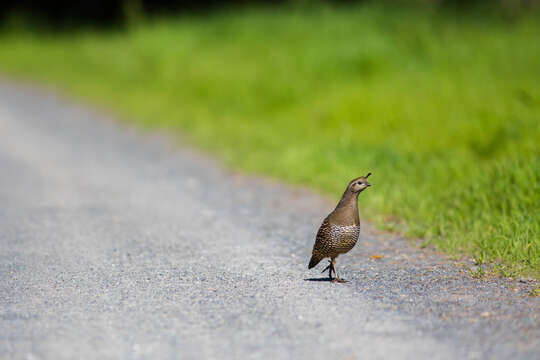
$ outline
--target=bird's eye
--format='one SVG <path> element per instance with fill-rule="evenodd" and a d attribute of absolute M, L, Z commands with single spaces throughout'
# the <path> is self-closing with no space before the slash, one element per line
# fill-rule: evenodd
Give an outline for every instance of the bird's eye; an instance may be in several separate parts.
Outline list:
<path fill-rule="evenodd" d="M 359 185 L 362 185 L 362 183 L 360 182 L 356 183 Z"/>

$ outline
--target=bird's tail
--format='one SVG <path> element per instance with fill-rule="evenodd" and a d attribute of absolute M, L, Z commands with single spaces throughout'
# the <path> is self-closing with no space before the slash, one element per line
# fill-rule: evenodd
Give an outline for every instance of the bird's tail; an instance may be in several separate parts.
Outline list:
<path fill-rule="evenodd" d="M 308 267 L 308 269 L 310 269 L 316 266 L 321 260 L 321 258 L 317 257 L 314 255 L 313 255 L 310 260 Z"/>

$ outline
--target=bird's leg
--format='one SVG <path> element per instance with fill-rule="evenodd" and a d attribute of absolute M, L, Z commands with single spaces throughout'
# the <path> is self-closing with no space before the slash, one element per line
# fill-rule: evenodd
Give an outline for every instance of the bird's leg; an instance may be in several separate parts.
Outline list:
<path fill-rule="evenodd" d="M 325 268 L 324 269 L 321 273 L 323 273 L 328 270 L 329 270 L 329 279 L 330 281 L 334 281 L 332 277 L 332 272 L 333 270 L 335 274 L 335 269 L 332 260 L 329 260 L 329 265 Z"/>
<path fill-rule="evenodd" d="M 340 278 L 337 272 L 337 270 L 335 264 L 335 258 L 332 258 L 331 263 L 331 270 L 332 268 L 335 274 L 335 278 L 333 280 L 330 276 L 330 281 L 333 282 L 344 283 L 348 282 L 347 280 L 343 279 Z"/>

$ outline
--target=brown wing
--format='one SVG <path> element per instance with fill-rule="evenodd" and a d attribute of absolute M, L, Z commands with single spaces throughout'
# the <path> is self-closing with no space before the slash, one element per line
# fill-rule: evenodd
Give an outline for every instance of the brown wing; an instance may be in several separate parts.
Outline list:
<path fill-rule="evenodd" d="M 312 252 L 312 256 L 308 268 L 311 268 L 317 265 L 324 257 L 328 256 L 327 254 L 329 249 L 330 243 L 330 238 L 329 240 L 330 232 L 330 224 L 327 216 L 324 220 L 320 227 L 316 236 L 316 240 Z"/>

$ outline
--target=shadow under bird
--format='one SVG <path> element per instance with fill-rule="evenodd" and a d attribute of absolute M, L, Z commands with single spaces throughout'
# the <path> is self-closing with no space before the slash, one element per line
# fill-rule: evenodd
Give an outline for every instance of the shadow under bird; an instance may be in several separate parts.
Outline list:
<path fill-rule="evenodd" d="M 367 180 L 371 173 L 350 181 L 345 191 L 336 207 L 324 220 L 317 233 L 315 243 L 312 252 L 312 256 L 308 266 L 308 270 L 314 267 L 323 259 L 329 257 L 329 265 L 321 272 L 329 271 L 329 279 L 333 282 L 346 282 L 346 280 L 340 278 L 336 269 L 336 258 L 341 254 L 348 253 L 355 245 L 359 237 L 360 229 L 360 224 L 358 208 L 358 195 L 364 190 L 371 185 Z M 332 271 L 336 276 L 332 279 Z"/>

